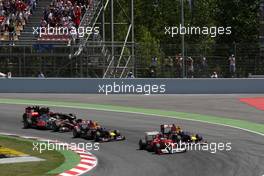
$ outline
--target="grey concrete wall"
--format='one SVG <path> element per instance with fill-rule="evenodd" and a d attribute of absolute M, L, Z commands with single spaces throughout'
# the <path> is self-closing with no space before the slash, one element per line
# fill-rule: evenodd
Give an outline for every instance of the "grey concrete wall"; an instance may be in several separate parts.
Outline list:
<path fill-rule="evenodd" d="M 95 94 L 100 93 L 100 94 L 125 93 L 152 94 L 222 94 L 249 93 L 264 93 L 264 79 L 259 78 L 245 79 L 69 79 L 51 78 L 47 79 L 27 78 L 18 78 L 6 79 L 0 79 L 0 93 L 88 93 Z"/>

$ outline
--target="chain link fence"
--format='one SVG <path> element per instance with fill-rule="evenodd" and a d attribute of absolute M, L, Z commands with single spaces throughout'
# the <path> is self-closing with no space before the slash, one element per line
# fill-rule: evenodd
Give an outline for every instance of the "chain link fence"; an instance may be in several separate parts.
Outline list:
<path fill-rule="evenodd" d="M 207 78 L 212 76 L 216 72 L 219 77 L 247 77 L 251 74 L 255 75 L 264 74 L 264 61 L 263 52 L 258 44 L 250 43 L 241 44 L 239 43 L 234 43 L 230 45 L 224 44 L 218 45 L 203 46 L 202 44 L 185 44 L 185 57 L 181 58 L 181 45 L 162 45 L 158 47 L 147 45 L 137 45 L 136 72 L 137 77 L 153 77 L 176 78 L 186 77 L 189 78 Z M 230 61 L 229 59 L 233 54 L 235 58 L 235 70 L 230 70 Z"/>
<path fill-rule="evenodd" d="M 230 45 L 216 45 L 204 46 L 201 44 L 186 44 L 185 49 L 185 58 L 180 62 L 181 45 L 162 45 L 158 46 L 136 44 L 136 50 L 135 61 L 131 70 L 136 77 L 150 77 L 173 78 L 189 77 L 200 78 L 209 78 L 215 71 L 219 77 L 247 77 L 251 74 L 256 75 L 264 75 L 264 51 L 259 45 L 247 43 L 246 44 L 234 43 Z M 78 50 L 78 46 L 72 45 L 73 46 L 48 44 L 18 45 L 1 45 L 0 50 L 0 72 L 4 73 L 11 72 L 13 77 L 36 77 L 41 72 L 48 77 L 102 77 L 108 66 L 105 56 L 102 53 L 102 45 L 87 44 L 86 48 L 79 57 L 70 57 L 71 54 Z M 236 59 L 236 69 L 234 73 L 230 73 L 230 64 L 229 57 L 233 54 Z M 115 54 L 122 50 L 122 45 L 115 45 Z M 129 52 L 125 52 L 124 57 L 130 57 Z M 103 46 L 111 48 L 109 43 Z M 119 57 L 118 54 L 115 56 L 117 61 Z"/>
<path fill-rule="evenodd" d="M 47 77 L 64 77 L 73 78 L 88 77 L 98 78 L 103 77 L 104 73 L 109 65 L 107 62 L 107 55 L 103 52 L 102 47 L 111 49 L 109 48 L 113 47 L 108 43 L 103 44 L 96 42 L 88 42 L 79 56 L 75 56 L 71 53 L 75 53 L 79 49 L 79 45 L 73 45 L 69 46 L 66 44 L 51 44 L 45 43 L 29 45 L 16 43 L 15 45 L 9 44 L 4 45 L 0 45 L 0 72 L 5 73 L 11 72 L 13 77 L 37 77 L 41 72 Z M 120 57 L 120 53 L 122 49 L 123 45 L 117 44 L 114 45 L 115 55 L 114 54 L 116 63 Z M 130 56 L 128 52 L 124 52 L 121 58 L 126 58 Z M 119 65 L 123 64 L 123 60 L 121 60 Z"/>

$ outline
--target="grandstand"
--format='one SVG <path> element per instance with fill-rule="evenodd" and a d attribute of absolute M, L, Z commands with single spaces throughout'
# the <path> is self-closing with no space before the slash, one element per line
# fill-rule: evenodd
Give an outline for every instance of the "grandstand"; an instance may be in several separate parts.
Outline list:
<path fill-rule="evenodd" d="M 0 41 L 6 41 L 13 40 L 17 41 L 20 36 L 21 36 L 26 24 L 27 24 L 29 18 L 36 9 L 36 3 L 34 0 L 26 1 L 18 1 L 0 0 Z"/>
<path fill-rule="evenodd" d="M 262 56 L 264 56 L 264 0 L 262 0 L 260 3 L 260 36 L 261 52 Z"/>
<path fill-rule="evenodd" d="M 15 3 L 20 3 L 24 5 L 23 9 L 5 13 L 5 16 L 0 17 L 1 22 L 5 25 L 9 20 L 12 13 L 18 13 L 28 14 L 28 18 L 21 21 L 15 21 L 15 31 L 13 32 L 6 30 L 1 33 L 1 41 L 5 48 L 0 48 L 4 51 L 0 54 L 2 68 L 0 68 L 3 72 L 8 71 L 12 71 L 13 75 L 20 76 L 34 76 L 40 71 L 45 72 L 49 77 L 103 77 L 107 78 L 114 77 L 126 77 L 129 71 L 133 70 L 134 48 L 133 0 L 131 0 L 131 15 L 125 16 L 130 19 L 127 19 L 127 35 L 120 41 L 115 41 L 115 27 L 119 25 L 118 21 L 114 16 L 114 8 L 117 7 L 115 0 L 72 0 L 68 1 L 48 0 L 28 0 L 20 1 L 16 0 Z M 105 21 L 105 12 L 109 10 L 112 15 L 108 22 Z M 92 29 L 83 36 L 79 34 L 79 29 L 87 30 L 87 28 Z M 8 0 L 1 0 L 5 8 L 10 5 Z M 110 24 L 111 28 L 110 32 L 106 32 L 106 23 Z M 14 39 L 10 38 L 14 33 Z M 58 33 L 53 31 L 58 29 Z M 99 32 L 95 33 L 95 29 Z"/>
<path fill-rule="evenodd" d="M 152 54 L 155 47 L 150 44 L 140 43 L 135 43 L 134 4 L 134 0 L 124 0 L 127 4 L 125 8 L 116 0 L 70 0 L 66 1 L 54 0 L 0 0 L 0 72 L 6 73 L 11 71 L 13 76 L 22 77 L 36 77 L 39 72 L 43 72 L 47 77 L 85 77 L 108 78 L 125 78 L 131 71 L 137 77 L 183 77 L 178 72 L 175 62 L 177 54 L 181 53 L 181 44 L 161 44 L 156 65 L 151 62 L 151 58 L 156 57 Z M 237 43 L 213 44 L 209 46 L 204 46 L 199 43 L 186 43 L 186 51 L 185 56 L 193 58 L 194 62 L 194 77 L 208 77 L 216 70 L 221 77 L 229 77 L 229 71 L 228 58 L 231 54 L 235 54 L 238 67 L 236 77 L 246 77 L 250 74 L 264 74 L 263 62 L 264 52 L 264 15 L 263 11 L 264 1 L 262 0 L 260 15 L 260 48 L 258 43 Z M 87 33 L 82 36 L 73 32 L 73 27 L 76 29 L 85 29 L 90 28 L 92 32 Z M 208 64 L 207 72 L 201 71 L 200 62 L 203 57 L 206 57 Z M 52 32 L 49 34 L 48 26 L 54 29 L 60 29 L 59 32 Z M 153 7 L 157 10 L 161 2 L 156 0 Z M 188 78 L 188 63 L 185 69 Z M 10 25 L 10 21 L 13 21 L 14 30 Z M 118 11 L 123 12 L 121 16 L 116 13 Z"/>

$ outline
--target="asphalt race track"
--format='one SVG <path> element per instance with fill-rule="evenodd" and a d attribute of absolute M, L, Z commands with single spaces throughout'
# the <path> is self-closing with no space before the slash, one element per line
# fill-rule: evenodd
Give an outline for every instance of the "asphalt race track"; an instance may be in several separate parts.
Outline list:
<path fill-rule="evenodd" d="M 244 131 L 227 127 L 216 125 L 210 125 L 205 123 L 150 116 L 91 110 L 84 110 L 65 108 L 58 108 L 52 107 L 51 109 L 58 112 L 74 113 L 80 118 L 85 118 L 95 120 L 99 122 L 107 128 L 118 129 L 127 137 L 126 141 L 106 143 L 100 144 L 100 151 L 90 151 L 95 154 L 99 161 L 98 166 L 86 175 L 107 176 L 163 176 L 240 176 L 262 176 L 264 173 L 264 137 L 259 135 Z M 264 113 L 246 105 L 238 103 L 237 98 L 248 97 L 245 95 L 200 95 L 192 96 L 188 95 L 162 96 L 106 96 L 84 95 L 42 95 L 32 94 L 28 95 L 22 94 L 0 94 L 0 98 L 12 98 L 43 99 L 74 102 L 79 102 L 109 104 L 114 104 L 126 106 L 136 106 L 149 107 L 179 111 L 215 115 L 219 115 L 230 118 L 246 119 L 246 120 L 263 124 L 264 122 Z M 159 130 L 159 125 L 163 123 L 177 123 L 185 129 L 189 131 L 197 132 L 205 137 L 210 142 L 232 142 L 232 151 L 219 151 L 214 154 L 208 151 L 189 151 L 185 153 L 161 156 L 138 150 L 138 141 L 145 131 Z M 69 142 L 88 142 L 82 139 L 73 139 L 71 133 L 57 133 L 49 131 L 30 129 L 22 129 L 21 116 L 23 112 L 25 105 L 12 105 L 0 104 L 0 132 L 7 132 L 42 137 Z"/>

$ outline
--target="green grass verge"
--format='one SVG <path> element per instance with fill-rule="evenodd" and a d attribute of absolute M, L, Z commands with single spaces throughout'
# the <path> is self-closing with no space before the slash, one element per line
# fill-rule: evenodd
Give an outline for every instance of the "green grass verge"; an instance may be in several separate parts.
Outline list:
<path fill-rule="evenodd" d="M 80 156 L 75 153 L 71 151 L 65 150 L 61 150 L 60 153 L 64 155 L 65 160 L 63 164 L 53 170 L 49 171 L 48 174 L 56 174 L 64 172 L 66 170 L 68 170 L 74 167 L 78 164 L 79 164 L 80 160 Z"/>
<path fill-rule="evenodd" d="M 79 161 L 78 155 L 71 151 L 44 151 L 41 153 L 37 151 L 33 151 L 33 141 L 14 137 L 0 136 L 0 145 L 4 147 L 10 148 L 15 150 L 20 151 L 31 156 L 34 156 L 45 160 L 46 161 L 32 162 L 21 163 L 7 164 L 0 164 L 0 175 L 7 176 L 41 176 L 39 175 L 50 176 L 56 175 L 75 166 L 76 166 Z M 72 162 L 67 162 L 71 160 L 71 156 L 73 158 Z"/>

